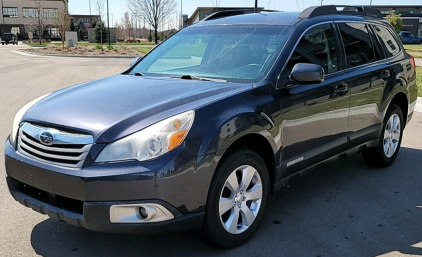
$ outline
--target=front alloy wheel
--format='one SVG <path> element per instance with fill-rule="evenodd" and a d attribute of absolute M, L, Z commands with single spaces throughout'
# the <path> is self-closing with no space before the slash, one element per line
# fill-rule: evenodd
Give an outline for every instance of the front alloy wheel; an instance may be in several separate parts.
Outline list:
<path fill-rule="evenodd" d="M 223 160 L 222 163 L 217 170 L 210 188 L 206 207 L 204 223 L 204 229 L 209 238 L 222 247 L 230 248 L 238 246 L 244 243 L 251 238 L 258 228 L 263 216 L 269 190 L 269 180 L 268 171 L 265 163 L 261 157 L 256 152 L 246 149 L 236 151 Z"/>
<path fill-rule="evenodd" d="M 221 192 L 219 206 L 220 221 L 228 233 L 235 234 L 240 234 L 249 228 L 255 220 L 260 210 L 263 193 L 262 191 L 261 178 L 255 168 L 249 165 L 243 165 L 234 170 L 227 179 Z"/>

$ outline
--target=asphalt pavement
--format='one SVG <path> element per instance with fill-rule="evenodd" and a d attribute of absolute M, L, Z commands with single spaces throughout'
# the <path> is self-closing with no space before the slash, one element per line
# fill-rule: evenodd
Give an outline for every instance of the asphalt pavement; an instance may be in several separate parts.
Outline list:
<path fill-rule="evenodd" d="M 396 161 L 392 166 L 382 169 L 370 168 L 363 161 L 360 155 L 352 156 L 325 168 L 321 168 L 270 196 L 269 203 L 261 226 L 256 235 L 245 245 L 235 249 L 224 250 L 211 246 L 198 230 L 154 236 L 108 234 L 93 232 L 50 219 L 15 202 L 8 192 L 4 177 L 0 178 L 0 256 L 151 256 L 314 256 L 422 256 L 422 139 L 421 135 L 422 123 L 422 113 L 417 112 L 405 130 L 401 150 Z M 69 58 L 24 56 L 11 51 L 20 47 L 12 46 L 0 46 L 0 173 L 4 174 L 4 152 L 3 144 L 11 130 L 13 117 L 20 107 L 29 101 L 44 94 L 64 87 L 118 73 L 125 70 L 131 60 L 125 59 Z"/>

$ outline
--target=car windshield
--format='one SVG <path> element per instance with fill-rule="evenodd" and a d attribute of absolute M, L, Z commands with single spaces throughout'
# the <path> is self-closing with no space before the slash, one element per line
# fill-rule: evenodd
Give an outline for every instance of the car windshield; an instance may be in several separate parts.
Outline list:
<path fill-rule="evenodd" d="M 245 82 L 258 81 L 265 75 L 271 67 L 275 59 L 293 30 L 293 26 L 226 26 L 217 25 L 213 26 L 195 26 L 184 29 L 155 48 L 127 73 L 133 75 L 138 74 L 154 76 L 162 76 L 186 78 L 199 78 L 222 79 L 229 81 Z"/>

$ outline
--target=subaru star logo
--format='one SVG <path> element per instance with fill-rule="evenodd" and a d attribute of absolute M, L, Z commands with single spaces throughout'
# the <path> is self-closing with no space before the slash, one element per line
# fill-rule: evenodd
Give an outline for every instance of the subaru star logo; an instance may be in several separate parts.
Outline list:
<path fill-rule="evenodd" d="M 54 139 L 53 135 L 49 132 L 44 132 L 40 134 L 39 138 L 41 142 L 45 145 L 52 145 L 54 141 Z"/>

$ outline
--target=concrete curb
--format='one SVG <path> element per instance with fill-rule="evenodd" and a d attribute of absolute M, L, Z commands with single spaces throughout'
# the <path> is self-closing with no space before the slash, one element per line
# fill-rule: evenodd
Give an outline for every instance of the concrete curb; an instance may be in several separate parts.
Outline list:
<path fill-rule="evenodd" d="M 99 55 L 101 56 L 93 55 L 68 55 L 50 54 L 42 54 L 29 52 L 24 49 L 18 49 L 11 52 L 20 52 L 26 55 L 38 56 L 43 57 L 61 57 L 80 58 L 106 58 L 125 59 L 132 59 L 141 56 L 105 56 Z"/>
<path fill-rule="evenodd" d="M 418 112 L 422 112 L 422 97 L 418 97 L 417 100 L 416 105 L 414 111 Z"/>

